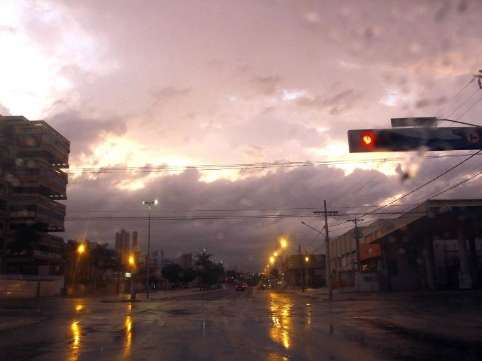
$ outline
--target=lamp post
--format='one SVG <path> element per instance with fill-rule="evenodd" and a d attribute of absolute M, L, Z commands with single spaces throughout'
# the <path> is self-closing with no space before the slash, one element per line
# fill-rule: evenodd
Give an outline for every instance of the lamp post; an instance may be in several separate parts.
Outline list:
<path fill-rule="evenodd" d="M 77 255 L 76 261 L 74 265 L 73 276 L 73 291 L 75 294 L 75 287 L 76 287 L 79 270 L 81 268 L 81 264 L 80 261 L 82 257 L 86 252 L 86 245 L 83 241 L 77 245 L 76 250 L 77 251 L 75 251 Z"/>
<path fill-rule="evenodd" d="M 135 256 L 131 253 L 128 258 L 128 267 L 131 272 L 130 273 L 130 299 L 131 301 L 135 301 L 136 296 L 135 289 L 134 277 L 136 265 Z"/>
<path fill-rule="evenodd" d="M 148 212 L 148 237 L 147 241 L 146 264 L 146 298 L 149 299 L 150 297 L 150 289 L 149 291 L 150 285 L 150 233 L 151 211 L 153 206 L 158 204 L 158 200 L 156 198 L 155 200 L 145 201 L 143 201 L 143 205 L 147 206 Z"/>

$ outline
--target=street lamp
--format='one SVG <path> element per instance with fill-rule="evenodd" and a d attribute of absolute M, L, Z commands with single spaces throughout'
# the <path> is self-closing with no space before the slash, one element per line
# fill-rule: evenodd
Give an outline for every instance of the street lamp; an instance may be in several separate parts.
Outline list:
<path fill-rule="evenodd" d="M 130 280 L 130 299 L 131 301 L 135 301 L 135 290 L 134 273 L 136 266 L 136 262 L 134 254 L 130 253 L 128 257 L 128 266 L 130 270 L 131 271 L 129 276 Z M 127 272 L 126 275 L 127 277 Z"/>
<path fill-rule="evenodd" d="M 309 263 L 310 260 L 308 256 L 305 256 L 304 261 L 305 259 L 305 263 Z"/>
<path fill-rule="evenodd" d="M 81 256 L 85 253 L 86 249 L 86 248 L 84 243 L 80 243 L 77 248 L 77 253 L 80 257 Z"/>
<path fill-rule="evenodd" d="M 276 250 L 273 254 L 274 257 L 278 257 L 278 253 Z"/>
<path fill-rule="evenodd" d="M 72 263 L 73 270 L 72 271 L 72 288 L 73 286 L 72 292 L 76 293 L 75 292 L 76 287 L 79 270 L 81 266 L 80 260 L 82 256 L 86 253 L 86 245 L 84 241 L 81 241 L 77 246 L 75 252 L 77 253 L 77 257 L 76 258 L 75 263 Z"/>
<path fill-rule="evenodd" d="M 158 204 L 158 200 L 156 198 L 155 200 L 145 201 L 141 202 L 147 207 L 148 211 L 148 238 L 147 242 L 146 263 L 146 298 L 149 299 L 150 295 L 149 289 L 150 285 L 150 281 L 149 283 L 150 277 L 150 229 L 151 215 L 151 211 L 153 206 Z"/>
<path fill-rule="evenodd" d="M 271 256 L 269 259 L 270 264 L 273 265 L 274 265 L 275 261 L 275 257 Z"/>
<path fill-rule="evenodd" d="M 288 243 L 286 239 L 284 238 L 280 238 L 280 240 L 279 240 L 281 248 L 285 249 L 286 248 L 287 248 Z"/>
<path fill-rule="evenodd" d="M 135 259 L 134 255 L 130 254 L 128 258 L 128 264 L 130 268 L 135 268 Z"/>

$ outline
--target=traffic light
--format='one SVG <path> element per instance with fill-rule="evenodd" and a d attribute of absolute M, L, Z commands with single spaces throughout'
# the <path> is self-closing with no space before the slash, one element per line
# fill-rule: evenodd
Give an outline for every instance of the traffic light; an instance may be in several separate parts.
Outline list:
<path fill-rule="evenodd" d="M 410 127 L 406 128 L 384 129 L 366 129 L 348 130 L 349 151 L 352 153 L 365 152 L 382 152 L 405 151 L 417 150 L 423 148 L 432 151 L 463 150 L 477 150 L 482 149 L 482 128 L 474 127 L 445 127 L 441 128 L 429 127 Z"/>

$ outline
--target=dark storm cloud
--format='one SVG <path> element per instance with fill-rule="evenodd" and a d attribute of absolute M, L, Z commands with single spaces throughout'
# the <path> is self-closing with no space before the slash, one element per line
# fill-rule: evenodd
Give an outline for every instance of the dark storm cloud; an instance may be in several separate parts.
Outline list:
<path fill-rule="evenodd" d="M 70 140 L 72 157 L 76 157 L 83 153 L 89 153 L 90 146 L 95 144 L 102 135 L 108 134 L 122 135 L 127 131 L 125 120 L 120 118 L 104 119 L 100 119 L 92 117 L 87 117 L 76 111 L 70 110 L 53 115 L 46 120 L 62 134 Z"/>
<path fill-rule="evenodd" d="M 220 180 L 210 183 L 200 182 L 198 171 L 190 170 L 178 175 L 171 175 L 156 179 L 148 183 L 146 188 L 136 192 L 127 192 L 116 189 L 119 179 L 113 175 L 107 175 L 95 180 L 75 180 L 71 186 L 68 213 L 68 217 L 85 216 L 92 218 L 101 215 L 121 216 L 128 215 L 142 216 L 146 213 L 140 202 L 145 199 L 159 198 L 159 208 L 154 211 L 155 215 L 171 216 L 198 215 L 227 215 L 226 210 L 267 209 L 288 209 L 281 213 L 297 213 L 291 208 L 304 207 L 321 207 L 325 198 L 332 207 L 358 205 L 382 199 L 390 194 L 397 185 L 398 180 L 375 171 L 357 171 L 344 178 L 342 171 L 325 167 L 307 167 L 288 171 L 272 171 L 262 177 L 233 181 Z M 278 221 L 257 219 L 239 220 L 156 222 L 153 228 L 154 249 L 162 248 L 171 256 L 180 251 L 198 250 L 206 247 L 231 264 L 236 264 L 257 269 L 278 235 L 289 233 L 296 242 L 304 243 L 309 237 L 300 228 L 298 219 Z M 114 223 L 99 222 L 92 220 L 67 224 L 68 234 L 73 237 L 79 236 L 86 232 L 88 237 L 100 241 L 112 241 L 115 230 L 121 227 L 139 230 L 144 237 L 145 223 L 141 221 Z M 89 189 L 89 193 L 80 193 L 80 189 Z M 260 212 L 249 212 L 242 214 L 255 215 Z M 219 210 L 214 213 L 200 210 Z"/>
<path fill-rule="evenodd" d="M 280 213 L 291 214 L 298 213 L 292 208 L 320 208 L 326 198 L 331 209 L 337 209 L 341 212 L 363 212 L 367 210 L 363 205 L 377 204 L 398 191 L 407 192 L 447 168 L 447 162 L 437 161 L 423 161 L 418 177 L 403 183 L 396 177 L 388 177 L 377 171 L 357 170 L 345 177 L 341 170 L 325 167 L 302 167 L 290 171 L 274 170 L 261 177 L 243 179 L 235 182 L 220 180 L 210 183 L 201 182 L 199 171 L 190 170 L 178 175 L 170 175 L 147 182 L 146 188 L 133 192 L 116 189 L 120 181 L 117 176 L 108 174 L 94 180 L 78 179 L 71 184 L 68 217 L 87 217 L 91 220 L 67 222 L 68 236 L 78 237 L 86 233 L 91 240 L 112 242 L 115 231 L 121 228 L 140 231 L 141 239 L 145 239 L 145 222 L 141 220 L 100 222 L 94 219 L 99 216 L 127 216 L 144 217 L 146 213 L 141 204 L 141 200 L 159 198 L 159 207 L 153 211 L 154 216 L 217 216 L 237 214 L 257 215 L 266 213 L 246 210 L 273 209 L 270 214 Z M 182 252 L 196 251 L 206 247 L 229 264 L 256 269 L 260 266 L 279 235 L 288 234 L 293 241 L 307 247 L 313 236 L 299 225 L 300 219 L 295 218 L 283 220 L 250 219 L 198 221 L 155 221 L 152 229 L 153 249 L 164 249 L 168 257 Z M 463 178 L 464 174 L 471 174 L 480 160 L 476 159 L 403 202 L 410 204 L 421 201 L 427 196 L 454 184 Z M 456 189 L 440 197 L 445 198 L 482 196 L 481 182 L 474 182 L 467 188 Z M 330 223 L 339 224 L 344 218 L 334 218 Z M 333 236 L 347 227 L 332 229 Z M 145 175 L 133 175 L 131 180 L 142 179 Z M 80 191 L 89 188 L 88 194 Z M 316 225 L 320 220 L 312 219 Z M 452 160 L 451 165 L 460 160 Z M 303 214 L 312 214 L 308 211 Z"/>

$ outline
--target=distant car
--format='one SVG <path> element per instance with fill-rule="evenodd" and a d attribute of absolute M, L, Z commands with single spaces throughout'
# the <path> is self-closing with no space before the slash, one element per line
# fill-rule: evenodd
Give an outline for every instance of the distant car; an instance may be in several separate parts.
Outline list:
<path fill-rule="evenodd" d="M 241 282 L 237 284 L 235 288 L 236 291 L 244 291 L 246 290 L 248 286 L 247 283 L 243 282 Z"/>

